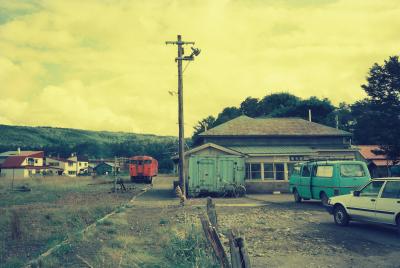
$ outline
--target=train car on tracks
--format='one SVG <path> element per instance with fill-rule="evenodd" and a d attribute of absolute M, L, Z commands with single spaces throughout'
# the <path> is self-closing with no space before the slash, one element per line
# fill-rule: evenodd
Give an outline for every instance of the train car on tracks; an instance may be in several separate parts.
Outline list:
<path fill-rule="evenodd" d="M 153 177 L 157 176 L 158 172 L 158 161 L 155 159 L 149 156 L 136 156 L 129 158 L 129 170 L 132 183 L 133 182 L 152 183 Z"/>

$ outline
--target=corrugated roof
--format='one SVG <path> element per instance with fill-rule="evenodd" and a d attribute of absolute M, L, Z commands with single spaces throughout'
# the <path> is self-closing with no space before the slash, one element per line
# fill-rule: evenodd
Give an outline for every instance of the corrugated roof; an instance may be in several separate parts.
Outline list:
<path fill-rule="evenodd" d="M 304 146 L 230 146 L 229 148 L 236 151 L 244 154 L 253 155 L 268 155 L 272 154 L 276 155 L 283 154 L 281 155 L 298 154 L 313 154 L 318 152 L 310 147 Z"/>
<path fill-rule="evenodd" d="M 351 136 L 351 133 L 323 125 L 297 118 L 251 118 L 243 115 L 222 124 L 200 134 L 199 135 L 204 137 L 211 136 Z"/>

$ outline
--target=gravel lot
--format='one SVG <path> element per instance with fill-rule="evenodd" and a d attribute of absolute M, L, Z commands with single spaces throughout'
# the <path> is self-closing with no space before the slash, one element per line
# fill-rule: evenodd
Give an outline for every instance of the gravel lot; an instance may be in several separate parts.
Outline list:
<path fill-rule="evenodd" d="M 253 267 L 260 267 L 385 267 L 400 267 L 400 238 L 394 229 L 382 226 L 359 223 L 352 223 L 347 227 L 339 227 L 334 224 L 332 216 L 328 214 L 319 202 L 304 202 L 300 204 L 294 203 L 291 195 L 249 195 L 243 198 L 234 199 L 224 198 L 215 198 L 220 227 L 220 231 L 223 235 L 230 227 L 237 227 L 245 236 Z M 202 207 L 206 202 L 205 198 L 189 199 L 184 210 L 195 219 L 198 212 L 198 207 Z M 170 184 L 167 179 L 156 183 L 152 198 L 159 199 L 156 190 L 168 188 Z M 224 236 L 223 240 L 227 241 Z"/>

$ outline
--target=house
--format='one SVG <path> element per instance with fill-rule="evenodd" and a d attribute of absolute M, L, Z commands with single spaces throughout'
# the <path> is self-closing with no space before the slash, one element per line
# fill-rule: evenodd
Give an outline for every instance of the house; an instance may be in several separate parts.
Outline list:
<path fill-rule="evenodd" d="M 243 115 L 199 134 L 202 145 L 185 152 L 187 168 L 188 158 L 192 155 L 240 155 L 245 157 L 245 171 L 246 187 L 251 191 L 287 190 L 289 177 L 295 164 L 312 159 L 355 159 L 358 150 L 351 145 L 351 133 L 298 118 L 251 118 Z M 175 158 L 175 163 L 179 160 Z"/>
<path fill-rule="evenodd" d="M 19 149 L 16 151 L 12 151 L 4 152 L 0 154 L 0 173 L 2 177 L 11 178 L 28 178 L 33 175 L 38 174 L 42 174 L 47 170 L 43 163 L 44 151 L 22 151 Z"/>
<path fill-rule="evenodd" d="M 120 172 L 120 168 L 119 165 L 115 165 L 114 163 L 110 162 L 102 162 L 100 163 L 94 167 L 94 172 L 98 175 L 110 175 L 114 174 L 114 172 L 118 173 Z"/>
<path fill-rule="evenodd" d="M 381 153 L 381 148 L 377 145 L 358 145 L 359 151 L 358 156 L 357 154 L 357 159 L 361 160 L 367 163 L 371 176 L 375 178 L 383 177 L 387 177 L 394 174 L 390 171 L 399 169 L 393 167 L 397 164 L 391 160 L 387 159 L 386 155 Z"/>
<path fill-rule="evenodd" d="M 50 167 L 57 168 L 59 169 L 57 173 L 59 175 L 65 175 L 71 177 L 76 177 L 77 175 L 77 162 L 73 161 L 74 160 L 65 159 L 57 157 L 46 157 L 45 160 L 46 166 Z"/>
<path fill-rule="evenodd" d="M 72 161 L 76 163 L 75 170 L 75 174 L 82 175 L 88 174 L 89 170 L 89 161 L 88 157 L 84 156 L 78 156 L 75 154 L 74 154 L 66 160 L 71 161 Z"/>

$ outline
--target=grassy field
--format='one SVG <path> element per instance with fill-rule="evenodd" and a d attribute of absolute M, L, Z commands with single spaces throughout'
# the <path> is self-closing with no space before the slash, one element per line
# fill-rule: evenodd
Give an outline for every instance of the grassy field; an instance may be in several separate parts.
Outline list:
<path fill-rule="evenodd" d="M 11 191 L 11 182 L 1 177 L 0 187 L 0 267 L 20 267 L 43 252 L 67 238 L 75 238 L 77 232 L 103 216 L 120 207 L 133 197 L 139 189 L 129 191 L 125 193 L 113 194 L 109 192 L 113 184 L 96 184 L 99 182 L 107 180 L 107 178 L 98 178 L 94 180 L 89 177 L 79 177 L 75 178 L 63 177 L 48 177 L 23 180 L 15 180 L 14 186 L 26 185 L 30 188 L 31 192 L 19 192 Z M 68 245 L 60 247 L 58 254 L 68 251 Z"/>

